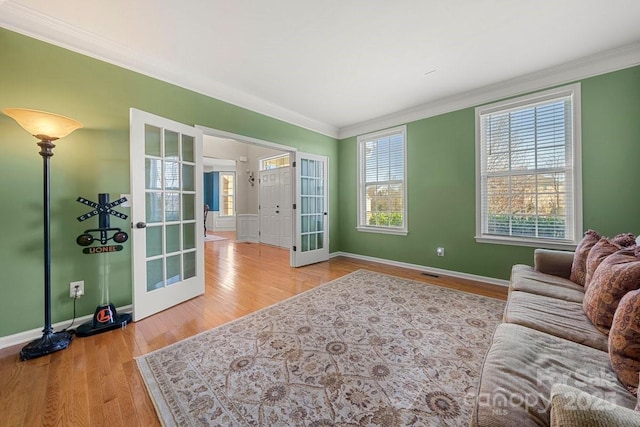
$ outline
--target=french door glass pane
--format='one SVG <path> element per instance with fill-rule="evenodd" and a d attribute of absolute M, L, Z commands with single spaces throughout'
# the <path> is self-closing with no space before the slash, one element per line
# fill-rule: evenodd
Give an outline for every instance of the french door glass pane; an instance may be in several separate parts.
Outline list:
<path fill-rule="evenodd" d="M 171 253 L 180 251 L 180 228 L 181 228 L 179 224 L 172 225 L 166 225 L 166 252 Z"/>
<path fill-rule="evenodd" d="M 159 157 L 161 156 L 161 129 L 150 125 L 145 125 L 145 155 Z"/>
<path fill-rule="evenodd" d="M 180 221 L 180 193 L 165 193 L 165 201 L 166 205 L 165 210 L 165 221 Z"/>
<path fill-rule="evenodd" d="M 164 154 L 165 159 L 178 160 L 180 151 L 179 150 L 179 137 L 178 133 L 169 130 L 165 130 L 165 156 Z"/>
<path fill-rule="evenodd" d="M 195 219 L 195 194 L 183 194 L 183 220 L 191 220 Z"/>
<path fill-rule="evenodd" d="M 157 159 L 149 158 L 145 158 L 145 188 L 148 189 L 158 189 L 158 190 L 162 188 L 162 164 L 161 160 Z"/>
<path fill-rule="evenodd" d="M 162 216 L 163 212 L 162 203 L 162 193 L 153 192 L 155 193 L 147 192 L 145 196 L 146 220 L 147 223 L 155 223 L 160 222 L 163 220 Z"/>
<path fill-rule="evenodd" d="M 186 250 L 195 248 L 196 240 L 196 230 L 195 223 L 184 223 L 183 226 L 183 249 Z M 199 231 L 202 230 L 199 226 L 198 228 Z"/>
<path fill-rule="evenodd" d="M 181 263 L 182 255 L 176 255 L 174 256 L 170 256 L 166 258 L 166 268 L 167 286 L 181 281 Z"/>
<path fill-rule="evenodd" d="M 182 176 L 183 180 L 182 185 L 182 191 L 195 191 L 195 165 L 189 165 L 183 164 L 182 169 Z"/>
<path fill-rule="evenodd" d="M 165 287 L 164 286 L 163 271 L 164 259 L 160 258 L 160 259 L 149 260 L 146 264 L 147 268 L 147 291 L 151 291 Z"/>
<path fill-rule="evenodd" d="M 183 257 L 184 267 L 184 279 L 189 279 L 187 278 L 195 277 L 196 273 L 196 251 L 191 251 L 193 252 L 184 253 Z"/>
<path fill-rule="evenodd" d="M 162 227 L 163 226 L 151 226 L 146 228 L 146 257 L 152 257 L 163 254 Z"/>
<path fill-rule="evenodd" d="M 193 137 L 186 135 L 182 135 L 182 160 L 186 162 L 195 162 L 194 152 L 195 150 L 194 145 L 195 141 Z"/>
<path fill-rule="evenodd" d="M 178 162 L 167 161 L 165 162 L 164 181 L 164 190 L 176 190 L 180 189 L 180 170 Z"/>

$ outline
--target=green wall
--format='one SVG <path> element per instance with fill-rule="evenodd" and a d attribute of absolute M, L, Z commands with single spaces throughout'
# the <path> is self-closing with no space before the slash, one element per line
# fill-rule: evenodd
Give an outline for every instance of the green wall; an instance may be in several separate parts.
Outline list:
<path fill-rule="evenodd" d="M 408 211 L 409 233 L 406 237 L 356 232 L 356 138 L 337 140 L 63 49 L 5 30 L 0 28 L 0 107 L 26 107 L 64 114 L 82 121 L 85 127 L 58 142 L 52 162 L 52 234 L 53 322 L 72 318 L 73 304 L 67 293 L 70 281 L 85 280 L 86 296 L 78 300 L 78 316 L 92 313 L 99 300 L 97 271 L 101 257 L 81 255 L 81 248 L 74 243 L 77 235 L 94 224 L 79 223 L 75 218 L 87 210 L 74 200 L 80 195 L 94 199 L 100 191 L 116 195 L 129 192 L 129 107 L 133 107 L 189 124 L 198 124 L 294 147 L 307 152 L 330 156 L 331 252 L 340 251 L 485 276 L 507 279 L 513 263 L 531 263 L 533 248 L 475 243 L 475 155 L 474 110 L 470 108 L 408 123 Z M 640 66 L 582 80 L 582 126 L 584 225 L 609 235 L 625 231 L 640 233 L 640 205 L 634 180 L 640 157 Z M 26 134 L 12 119 L 0 114 L 0 142 L 1 146 L 0 215 L 3 224 L 0 242 L 0 337 L 43 326 L 42 255 L 42 165 L 35 139 Z M 111 255 L 111 301 L 120 306 L 131 303 L 131 256 L 129 244 L 124 251 Z M 436 246 L 445 246 L 446 256 L 442 258 L 435 255 Z M 113 225 L 126 223 L 114 219 Z"/>
<path fill-rule="evenodd" d="M 79 195 L 95 200 L 99 192 L 108 192 L 114 197 L 129 192 L 129 108 L 133 107 L 188 124 L 197 124 L 290 146 L 306 152 L 328 156 L 330 168 L 330 217 L 338 218 L 338 147 L 335 139 L 246 110 L 200 94 L 5 30 L 0 30 L 0 108 L 13 107 L 31 108 L 63 114 L 81 121 L 85 127 L 58 142 L 52 160 L 52 319 L 53 323 L 72 318 L 73 302 L 68 295 L 69 281 L 85 280 L 86 296 L 78 300 L 78 316 L 92 314 L 99 301 L 99 255 L 83 255 L 74 240 L 84 229 L 97 227 L 97 220 L 79 223 L 75 218 L 88 210 L 75 201 Z M 22 130 L 10 117 L 0 114 L 0 142 L 2 149 L 0 160 L 0 217 L 2 221 L 2 237 L 0 241 L 0 337 L 39 327 L 43 324 L 42 211 L 42 162 L 35 139 Z M 131 252 L 128 243 L 122 252 L 109 254 L 111 267 L 111 300 L 117 307 L 131 303 Z M 331 252 L 339 249 L 338 220 L 334 220 L 330 232 Z M 112 225 L 128 229 L 129 222 L 113 219 Z"/>
<path fill-rule="evenodd" d="M 409 235 L 397 236 L 356 232 L 357 206 L 357 150 L 355 137 L 340 141 L 338 157 L 340 178 L 339 213 L 341 224 L 341 251 L 507 280 L 513 263 L 532 263 L 534 248 L 481 243 L 475 242 L 475 120 L 473 107 L 407 123 L 408 213 Z M 640 164 L 640 66 L 581 80 L 584 229 L 592 228 L 606 235 L 628 232 L 640 234 L 640 199 L 638 195 L 637 174 Z M 445 257 L 436 257 L 437 246 L 445 247 Z"/>

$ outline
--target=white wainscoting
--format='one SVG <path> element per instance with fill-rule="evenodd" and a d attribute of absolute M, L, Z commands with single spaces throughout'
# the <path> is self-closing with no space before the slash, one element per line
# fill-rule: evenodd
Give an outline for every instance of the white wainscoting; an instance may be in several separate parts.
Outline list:
<path fill-rule="evenodd" d="M 250 242 L 259 243 L 259 216 L 256 214 L 237 214 L 236 241 L 241 242 Z"/>
<path fill-rule="evenodd" d="M 236 217 L 228 217 L 230 216 L 222 217 L 219 216 L 219 212 L 215 211 L 210 211 L 207 216 L 206 224 L 207 226 L 207 231 L 232 231 L 236 230 Z"/>

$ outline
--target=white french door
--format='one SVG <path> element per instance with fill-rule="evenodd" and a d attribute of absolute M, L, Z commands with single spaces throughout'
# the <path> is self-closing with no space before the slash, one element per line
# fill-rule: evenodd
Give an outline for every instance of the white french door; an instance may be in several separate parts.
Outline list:
<path fill-rule="evenodd" d="M 133 321 L 139 320 L 204 293 L 204 259 L 203 214 L 202 130 L 135 109 L 130 109 L 130 124 L 131 202 L 133 275 Z"/>
<path fill-rule="evenodd" d="M 295 179 L 296 192 L 295 229 L 295 241 L 294 249 L 291 253 L 291 265 L 296 267 L 329 260 L 328 209 L 328 158 L 324 156 L 313 155 L 297 151 L 296 156 Z"/>

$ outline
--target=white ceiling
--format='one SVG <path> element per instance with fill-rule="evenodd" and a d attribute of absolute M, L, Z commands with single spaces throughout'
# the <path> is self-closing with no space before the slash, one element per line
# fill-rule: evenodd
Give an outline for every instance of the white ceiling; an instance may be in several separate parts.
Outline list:
<path fill-rule="evenodd" d="M 0 0 L 0 26 L 11 29 L 328 135 L 344 137 L 405 121 L 505 96 L 640 63 L 640 0 L 207 0 L 118 0 L 102 1 Z"/>

